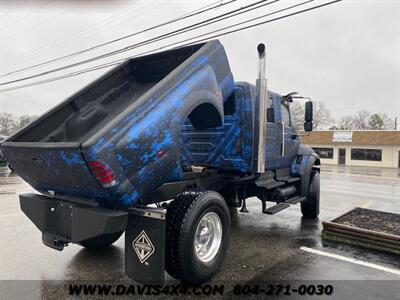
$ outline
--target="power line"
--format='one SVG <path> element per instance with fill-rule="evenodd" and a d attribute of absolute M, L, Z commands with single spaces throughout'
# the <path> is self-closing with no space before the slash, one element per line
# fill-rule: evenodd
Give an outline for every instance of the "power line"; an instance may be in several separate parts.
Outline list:
<path fill-rule="evenodd" d="M 96 56 L 92 58 L 81 61 L 40 73 L 21 78 L 0 83 L 0 86 L 27 80 L 46 75 L 56 72 L 74 67 L 92 62 L 101 59 L 116 55 L 120 53 L 126 52 L 145 45 L 168 38 L 172 37 L 185 32 L 202 27 L 215 23 L 230 17 L 236 16 L 254 9 L 260 8 L 263 6 L 279 1 L 280 0 L 275 0 L 272 2 L 267 2 L 271 0 L 261 0 L 256 2 L 222 14 L 182 28 L 177 30 L 172 31 L 138 43 L 127 46 L 121 49 L 116 50 L 103 54 Z M 259 4 L 261 5 L 254 7 Z"/>
<path fill-rule="evenodd" d="M 94 33 L 98 33 L 98 30 L 95 30 L 97 27 L 102 27 L 110 23 L 115 22 L 114 18 L 115 19 L 119 20 L 124 17 L 130 15 L 132 10 L 136 12 L 140 11 L 141 15 L 143 13 L 141 10 L 144 6 L 134 6 L 130 8 L 117 13 L 108 18 L 105 19 L 95 24 L 76 34 L 71 35 L 58 40 L 51 44 L 43 47 L 40 47 L 34 50 L 30 51 L 28 56 L 25 55 L 23 59 L 12 66 L 16 66 L 26 61 L 31 57 L 35 57 L 41 53 L 39 52 L 46 51 L 43 53 L 48 53 L 54 50 L 51 49 L 58 49 L 62 45 L 66 44 L 70 45 L 76 43 L 76 38 L 82 36 L 86 36 L 85 38 L 91 35 L 90 32 L 95 31 Z M 154 2 L 156 0 L 147 0 L 146 4 L 150 2 Z M 110 28 L 107 26 L 106 30 Z M 147 7 L 150 5 L 145 5 Z M 136 16 L 137 14 L 132 15 Z M 103 29 L 99 31 L 103 31 Z"/>
<path fill-rule="evenodd" d="M 47 61 L 28 67 L 5 74 L 0 75 L 2 77 L 13 74 L 18 73 L 22 71 L 32 69 L 58 61 L 66 59 L 98 48 L 106 45 L 114 43 L 133 36 L 150 31 L 157 28 L 191 17 L 195 15 L 198 15 L 211 10 L 219 8 L 226 5 L 238 1 L 236 0 L 231 0 L 225 3 L 221 3 L 222 0 L 212 3 L 178 17 L 157 25 L 151 27 L 116 39 L 90 47 L 86 49 L 73 53 L 54 59 Z"/>
<path fill-rule="evenodd" d="M 0 32 L 3 32 L 5 29 L 6 25 L 8 25 L 8 26 L 12 24 L 14 27 L 15 25 L 15 24 L 19 23 L 25 20 L 26 20 L 26 18 L 32 15 L 43 8 L 49 5 L 52 2 L 48 1 L 50 2 L 46 2 L 38 7 L 34 10 L 29 12 L 21 17 L 20 17 L 16 20 L 13 22 L 4 24 L 2 30 L 1 28 Z"/>
<path fill-rule="evenodd" d="M 199 40 L 186 44 L 180 46 L 184 46 L 192 44 L 223 36 L 255 27 L 287 18 L 310 11 L 334 4 L 344 0 L 336 0 L 325 3 L 301 10 L 281 16 L 261 22 L 239 28 L 218 34 Z M 14 90 L 37 85 L 71 77 L 90 72 L 113 66 L 119 64 L 123 61 L 129 58 L 124 58 L 120 60 L 108 63 L 67 74 L 43 80 L 8 88 L 0 90 L 0 92 Z M 132 58 L 145 55 L 151 52 L 157 52 L 158 50 L 178 44 L 186 42 L 186 41 L 196 39 L 202 36 L 211 34 L 218 31 L 223 29 L 219 29 L 208 33 L 178 42 L 142 53 L 135 56 L 129 57 Z M 302 3 L 295 5 L 297 6 L 302 5 L 315 0 L 310 0 Z M 250 22 L 253 20 L 245 21 L 246 22 Z M 284 8 L 279 11 L 285 10 Z M 264 17 L 261 16 L 257 18 Z"/>
<path fill-rule="evenodd" d="M 58 49 L 62 47 L 64 50 L 64 45 L 69 46 L 77 43 L 81 43 L 81 40 L 77 41 L 77 38 L 85 39 L 90 36 L 98 33 L 105 30 L 109 30 L 112 23 L 118 22 L 117 25 L 121 24 L 120 20 L 128 16 L 130 21 L 131 20 L 144 15 L 149 11 L 154 9 L 153 5 L 155 5 L 154 0 L 146 0 L 145 4 L 142 2 L 136 3 L 131 7 L 118 12 L 107 18 L 91 26 L 86 27 L 85 29 L 79 32 L 72 35 L 66 36 L 58 40 L 56 40 L 48 45 L 37 48 L 34 50 L 30 51 L 28 55 L 23 56 L 23 59 L 15 63 L 14 63 L 12 67 L 19 67 L 19 65 L 28 61 L 30 62 L 33 58 L 37 59 L 37 56 L 54 52 L 54 50 Z M 106 28 L 101 28 L 106 26 Z"/>
<path fill-rule="evenodd" d="M 255 20 L 290 9 L 299 6 L 304 5 L 315 0 L 309 0 L 304 2 L 281 9 L 275 11 L 252 19 L 242 22 L 225 27 L 197 36 L 167 45 L 132 56 L 117 60 L 109 63 L 105 63 L 97 66 L 86 69 L 80 71 L 76 71 L 68 74 L 44 80 L 37 82 L 41 84 L 49 81 L 46 80 L 53 81 L 58 80 L 97 70 L 105 68 L 119 64 L 127 59 L 142 56 L 166 48 L 170 47 L 211 34 L 233 27 L 246 23 L 251 22 Z M 341 1 L 342 0 L 337 0 L 339 1 L 334 1 L 297 12 L 273 19 L 262 22 L 220 34 L 209 37 L 199 40 L 194 41 L 185 45 L 180 46 L 184 46 L 196 43 L 214 38 L 239 31 L 271 22 L 294 15 L 314 9 Z M 20 86 L 23 87 L 31 86 L 31 84 L 28 84 Z"/>
<path fill-rule="evenodd" d="M 225 3 L 220 3 L 223 1 L 221 0 L 212 3 L 190 12 L 182 15 L 178 17 L 151 27 L 141 30 L 125 36 L 114 39 L 110 41 L 99 44 L 82 50 L 59 57 L 54 59 L 49 60 L 27 67 L 4 74 L 0 75 L 0 77 L 4 77 L 12 74 L 46 65 L 57 61 L 64 60 L 68 58 L 88 52 L 103 46 L 111 44 L 131 37 L 137 35 L 156 29 L 160 27 L 174 23 L 191 17 L 195 15 L 199 15 L 203 13 L 214 9 L 219 8 L 237 1 L 238 0 L 231 0 Z"/>
<path fill-rule="evenodd" d="M 255 21 L 256 20 L 264 18 L 284 11 L 289 10 L 296 7 L 302 6 L 315 1 L 316 0 L 306 0 L 306 1 L 273 11 L 269 13 L 256 17 L 231 25 L 220 28 L 204 34 L 199 35 L 195 37 L 196 39 L 202 37 L 212 34 L 234 27 Z M 236 32 L 237 30 L 231 30 L 233 31 L 229 31 L 226 33 L 220 34 L 209 37 L 191 42 L 186 45 L 189 45 L 205 41 L 206 40 L 217 37 Z M 272 19 L 268 21 L 255 24 L 255 26 L 258 26 L 257 24 L 261 25 L 267 23 L 278 20 L 281 18 L 279 16 L 278 18 Z M 181 43 L 185 43 L 195 38 L 189 38 L 179 42 Z M 246 30 L 244 29 L 255 27 L 252 25 L 250 25 L 239 30 L 237 31 Z"/>
<path fill-rule="evenodd" d="M 88 34 L 89 32 L 94 30 L 97 27 L 102 27 L 105 25 L 118 21 L 118 25 L 120 25 L 127 22 L 132 21 L 132 17 L 127 20 L 120 22 L 122 18 L 131 14 L 130 10 L 135 10 L 136 13 L 133 15 L 136 16 L 139 8 L 135 6 L 133 7 L 118 13 L 113 16 L 102 21 L 91 27 L 83 32 L 86 38 L 93 34 Z M 53 46 L 42 47 L 36 50 L 36 52 L 40 51 L 43 49 L 47 49 L 51 51 L 46 51 L 43 53 L 48 53 L 54 50 L 49 49 L 56 49 L 60 46 L 70 41 L 73 43 L 68 43 L 68 47 L 72 44 L 76 43 L 77 35 L 75 35 L 62 39 L 57 42 L 53 43 Z M 50 61 L 45 61 L 42 63 L 28 67 L 23 68 L 6 74 L 0 75 L 0 78 L 11 74 L 18 73 L 24 70 L 32 69 L 58 60 L 64 60 L 67 58 L 62 57 L 60 58 L 53 59 Z M 108 26 L 107 28 L 95 31 L 96 35 L 100 31 L 108 30 L 109 28 Z M 140 16 L 148 12 L 147 10 L 143 11 L 140 11 Z M 224 0 L 219 0 L 207 6 L 223 1 Z M 143 10 L 144 7 L 142 2 L 140 9 L 139 10 Z M 32 54 L 32 51 L 29 56 L 34 56 L 35 50 Z M 148 1 L 144 4 L 147 4 L 152 1 Z M 78 35 L 83 35 L 81 31 Z M 19 63 L 13 65 L 13 66 L 21 64 Z M 27 60 L 22 60 L 24 63 Z M 149 5 L 145 7 L 153 5 L 153 4 Z M 155 10 L 152 7 L 151 10 Z"/>
<path fill-rule="evenodd" d="M 22 1 L 14 7 L 10 9 L 3 14 L 2 15 L 3 18 L 7 15 L 14 11 L 15 10 L 22 5 L 24 1 Z"/>
<path fill-rule="evenodd" d="M 37 105 L 42 107 L 47 108 L 47 107 L 38 103 L 33 102 L 27 99 L 23 98 L 19 96 L 12 95 L 7 93 L 1 92 L 0 95 L 3 95 L 11 97 L 24 102 L 29 103 L 33 105 Z"/>
<path fill-rule="evenodd" d="M 53 15 L 46 19 L 41 21 L 41 22 L 31 25 L 22 29 L 22 30 L 12 33 L 13 32 L 9 33 L 8 34 L 11 37 L 8 37 L 8 40 L 15 38 L 15 37 L 24 32 L 29 31 L 35 28 L 52 21 L 53 20 L 60 17 L 60 15 L 64 15 L 65 13 L 74 9 L 75 8 L 71 7 L 62 11 L 55 15 Z M 4 35 L 7 39 L 7 34 L 5 34 Z"/>

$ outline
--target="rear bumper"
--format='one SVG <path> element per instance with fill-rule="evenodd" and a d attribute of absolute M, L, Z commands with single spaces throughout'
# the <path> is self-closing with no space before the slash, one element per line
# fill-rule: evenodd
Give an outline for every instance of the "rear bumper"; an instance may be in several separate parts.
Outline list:
<path fill-rule="evenodd" d="M 77 243 L 100 235 L 118 232 L 126 230 L 128 219 L 128 214 L 127 212 L 87 206 L 70 202 L 52 197 L 31 193 L 20 195 L 20 201 L 21 209 L 43 234 L 42 239 L 44 244 L 50 247 L 61 251 L 66 243 Z"/>

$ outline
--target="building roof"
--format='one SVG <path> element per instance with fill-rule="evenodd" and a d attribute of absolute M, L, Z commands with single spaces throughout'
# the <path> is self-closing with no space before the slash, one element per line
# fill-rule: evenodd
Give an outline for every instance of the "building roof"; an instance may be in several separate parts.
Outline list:
<path fill-rule="evenodd" d="M 400 131 L 378 130 L 325 130 L 321 131 L 313 131 L 307 136 L 302 136 L 301 139 L 304 144 L 315 145 L 330 145 L 332 144 L 343 145 L 393 145 L 400 146 Z M 348 140 L 344 141 L 347 136 Z"/>

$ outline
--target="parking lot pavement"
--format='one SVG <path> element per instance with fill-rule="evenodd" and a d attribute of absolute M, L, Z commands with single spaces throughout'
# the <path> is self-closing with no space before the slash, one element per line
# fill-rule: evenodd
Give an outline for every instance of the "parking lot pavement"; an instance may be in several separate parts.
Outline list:
<path fill-rule="evenodd" d="M 321 239 L 321 220 L 329 220 L 357 206 L 374 209 L 400 213 L 400 178 L 397 170 L 385 169 L 330 167 L 322 167 L 321 176 L 321 209 L 320 220 L 302 220 L 299 206 L 295 206 L 272 216 L 262 214 L 260 202 L 254 198 L 248 200 L 249 214 L 238 213 L 232 217 L 232 235 L 227 257 L 221 270 L 211 282 L 228 282 L 249 283 L 267 280 L 400 280 L 400 260 L 394 256 L 375 253 L 339 245 L 323 245 Z M 0 279 L 25 280 L 98 280 L 116 281 L 129 279 L 124 275 L 124 238 L 119 239 L 114 246 L 105 251 L 90 252 L 77 245 L 70 245 L 60 252 L 45 247 L 41 242 L 41 234 L 20 210 L 17 194 L 33 190 L 15 174 L 9 172 L 8 168 L 0 168 Z M 392 296 L 390 289 L 385 292 L 388 299 L 394 299 L 399 296 L 395 290 Z M 371 284 L 371 291 L 365 290 L 358 292 L 362 295 L 379 290 Z M 329 258 L 325 253 L 337 255 Z M 356 262 L 369 263 L 363 265 Z M 313 252 L 306 249 L 317 250 Z"/>

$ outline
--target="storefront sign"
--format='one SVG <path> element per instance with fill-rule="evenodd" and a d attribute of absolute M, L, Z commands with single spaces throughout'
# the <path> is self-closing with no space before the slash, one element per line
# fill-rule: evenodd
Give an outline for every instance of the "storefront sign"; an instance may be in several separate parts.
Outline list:
<path fill-rule="evenodd" d="M 332 141 L 335 142 L 352 142 L 352 136 L 353 132 L 334 132 Z"/>

